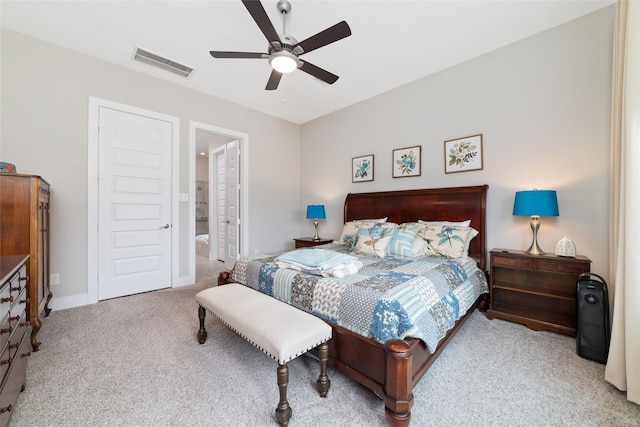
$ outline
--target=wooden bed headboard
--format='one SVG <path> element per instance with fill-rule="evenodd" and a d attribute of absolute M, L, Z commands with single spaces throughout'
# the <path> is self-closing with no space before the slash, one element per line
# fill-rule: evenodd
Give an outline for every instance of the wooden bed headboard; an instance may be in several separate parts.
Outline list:
<path fill-rule="evenodd" d="M 396 223 L 415 222 L 419 220 L 438 221 L 458 221 L 471 220 L 471 226 L 480 233 L 471 242 L 468 254 L 476 260 L 480 269 L 486 272 L 486 196 L 488 185 L 476 186 L 426 189 L 361 193 L 350 193 L 346 196 L 344 208 L 344 222 L 361 219 L 370 219 L 388 217 L 388 221 Z"/>

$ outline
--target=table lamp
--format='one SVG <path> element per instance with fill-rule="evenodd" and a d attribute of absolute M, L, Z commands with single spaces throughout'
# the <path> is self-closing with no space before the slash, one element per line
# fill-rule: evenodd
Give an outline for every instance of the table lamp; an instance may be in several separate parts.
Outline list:
<path fill-rule="evenodd" d="M 319 241 L 320 239 L 318 232 L 318 219 L 326 219 L 325 213 L 325 209 L 324 205 L 307 205 L 306 219 L 313 219 L 315 228 L 315 234 L 312 241 Z"/>
<path fill-rule="evenodd" d="M 550 190 L 535 190 L 521 191 L 516 192 L 513 210 L 513 215 L 531 216 L 531 228 L 533 232 L 533 240 L 531 246 L 525 252 L 536 255 L 544 254 L 537 242 L 537 235 L 540 225 L 539 218 L 542 216 L 559 216 L 556 191 Z"/>

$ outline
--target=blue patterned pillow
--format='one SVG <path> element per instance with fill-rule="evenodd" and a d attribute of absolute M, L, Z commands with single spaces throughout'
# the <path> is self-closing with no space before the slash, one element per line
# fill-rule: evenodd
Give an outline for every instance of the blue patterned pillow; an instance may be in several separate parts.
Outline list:
<path fill-rule="evenodd" d="M 418 229 L 416 228 L 403 228 L 401 229 L 394 229 L 386 235 L 391 237 L 390 243 L 387 247 L 387 254 L 391 255 L 407 257 L 413 257 L 413 245 Z"/>

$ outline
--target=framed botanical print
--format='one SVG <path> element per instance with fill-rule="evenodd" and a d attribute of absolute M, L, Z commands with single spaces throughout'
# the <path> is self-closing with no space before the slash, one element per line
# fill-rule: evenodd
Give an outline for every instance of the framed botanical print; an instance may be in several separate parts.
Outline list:
<path fill-rule="evenodd" d="M 374 154 L 369 155 L 361 156 L 352 158 L 352 182 L 356 183 L 357 182 L 374 181 Z"/>
<path fill-rule="evenodd" d="M 470 171 L 483 169 L 483 134 L 479 134 L 466 137 L 450 140 L 444 142 L 445 156 L 445 173 L 453 173 Z"/>
<path fill-rule="evenodd" d="M 392 159 L 393 162 L 392 167 L 392 174 L 393 178 L 419 176 L 421 175 L 421 146 L 413 146 L 415 147 L 410 147 L 393 150 Z"/>

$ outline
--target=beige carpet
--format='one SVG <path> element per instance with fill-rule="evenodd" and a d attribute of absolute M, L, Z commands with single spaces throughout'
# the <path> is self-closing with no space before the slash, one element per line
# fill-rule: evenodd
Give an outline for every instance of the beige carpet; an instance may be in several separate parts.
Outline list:
<path fill-rule="evenodd" d="M 277 404 L 276 363 L 209 316 L 207 320 L 208 340 L 204 345 L 197 344 L 198 317 L 194 295 L 205 286 L 199 284 L 181 288 L 159 291 L 101 302 L 93 305 L 54 312 L 46 318 L 39 334 L 42 349 L 31 356 L 27 373 L 27 389 L 19 396 L 10 426 L 276 426 L 274 411 Z M 534 332 L 523 326 L 499 320 L 491 321 L 476 311 L 464 327 L 415 389 L 415 401 L 411 426 L 640 426 L 640 407 L 626 401 L 624 395 L 603 380 L 604 366 L 577 357 L 574 338 L 548 332 Z M 318 372 L 317 361 L 307 357 L 301 357 L 290 363 L 289 401 L 294 411 L 289 426 L 384 426 L 383 403 L 374 394 L 330 368 L 331 389 L 326 400 L 318 397 L 314 385 Z"/>

